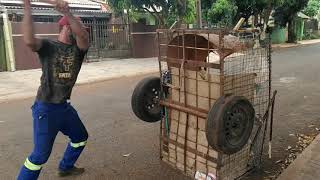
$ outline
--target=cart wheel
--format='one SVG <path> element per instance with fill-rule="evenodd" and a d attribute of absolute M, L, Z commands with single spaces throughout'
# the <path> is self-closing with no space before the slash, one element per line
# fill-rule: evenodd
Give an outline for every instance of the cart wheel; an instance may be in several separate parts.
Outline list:
<path fill-rule="evenodd" d="M 160 97 L 160 78 L 158 77 L 147 77 L 138 83 L 133 93 L 131 101 L 132 109 L 136 116 L 143 121 L 148 122 L 156 122 L 161 120 L 161 116 L 162 108 L 159 103 Z"/>
<path fill-rule="evenodd" d="M 221 96 L 216 102 L 209 112 L 207 121 L 207 125 L 206 134 L 209 145 L 213 148 L 220 152 L 227 154 L 232 154 L 237 152 L 243 148 L 247 143 L 252 131 L 254 123 L 255 115 L 255 111 L 251 103 L 245 97 L 237 96 Z"/>

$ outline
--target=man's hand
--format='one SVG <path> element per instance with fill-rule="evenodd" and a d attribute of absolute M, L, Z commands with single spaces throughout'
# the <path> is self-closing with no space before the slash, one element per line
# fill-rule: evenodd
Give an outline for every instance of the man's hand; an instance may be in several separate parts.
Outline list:
<path fill-rule="evenodd" d="M 55 9 L 61 13 L 65 15 L 71 12 L 69 10 L 69 5 L 66 1 L 60 0 L 56 0 L 56 5 Z"/>
<path fill-rule="evenodd" d="M 62 0 L 40 0 L 43 2 L 51 4 L 55 6 L 57 11 L 58 11 L 66 16 L 70 25 L 72 32 L 76 35 L 76 39 L 77 45 L 80 49 L 85 50 L 87 50 L 89 46 L 89 37 L 88 33 L 82 24 L 82 23 L 77 20 L 72 14 L 69 9 L 69 7 L 68 3 Z"/>
<path fill-rule="evenodd" d="M 50 4 L 56 7 L 54 8 L 61 13 L 65 15 L 71 12 L 69 10 L 69 6 L 68 2 L 67 2 L 63 0 L 40 0 L 40 2 L 42 2 Z M 26 1 L 30 1 L 28 0 L 23 0 Z"/>
<path fill-rule="evenodd" d="M 31 5 L 30 0 L 23 0 L 25 6 Z"/>

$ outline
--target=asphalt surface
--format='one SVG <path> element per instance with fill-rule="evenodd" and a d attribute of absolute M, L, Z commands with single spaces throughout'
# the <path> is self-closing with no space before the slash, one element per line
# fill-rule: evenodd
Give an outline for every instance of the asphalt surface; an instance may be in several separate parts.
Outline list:
<path fill-rule="evenodd" d="M 130 103 L 132 91 L 137 83 L 143 76 L 137 77 L 125 78 L 75 87 L 72 103 L 79 113 L 89 132 L 89 142 L 84 152 L 78 161 L 78 165 L 86 168 L 86 172 L 83 176 L 67 179 L 148 179 L 189 179 L 159 161 L 159 124 L 150 124 L 142 122 L 136 118 L 131 110 Z M 294 146 L 298 139 L 288 134 L 297 133 L 307 134 L 316 133 L 315 127 L 320 127 L 320 79 L 320 44 L 311 46 L 294 48 L 278 51 L 273 54 L 273 87 L 279 91 L 276 102 L 275 115 L 273 151 L 273 157 L 270 161 L 264 154 L 262 167 L 264 171 L 257 171 L 248 179 L 263 179 L 263 176 L 270 176 L 265 171 L 275 173 L 280 169 L 275 163 L 278 159 L 283 159 L 289 154 L 285 150 L 289 145 Z M 33 146 L 32 137 L 32 129 L 31 106 L 34 98 L 23 100 L 0 103 L 0 179 L 7 180 L 14 179 L 25 159 L 32 150 Z M 63 135 L 59 134 L 56 140 L 52 154 L 48 162 L 44 167 L 40 179 L 59 179 L 56 174 L 57 167 L 68 141 Z M 122 156 L 130 154 L 127 158 Z"/>

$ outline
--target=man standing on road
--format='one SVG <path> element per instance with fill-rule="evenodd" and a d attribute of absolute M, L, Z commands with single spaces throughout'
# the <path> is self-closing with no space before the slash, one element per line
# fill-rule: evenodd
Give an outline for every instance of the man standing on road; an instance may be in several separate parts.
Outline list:
<path fill-rule="evenodd" d="M 34 142 L 34 149 L 30 156 L 26 159 L 17 180 L 36 180 L 39 176 L 43 164 L 46 163 L 50 155 L 56 136 L 59 131 L 70 138 L 71 142 L 68 145 L 59 166 L 58 173 L 60 176 L 77 175 L 84 173 L 84 169 L 75 167 L 74 165 L 83 150 L 88 138 L 88 134 L 86 129 L 80 119 L 77 112 L 71 105 L 69 101 L 73 87 L 75 83 L 83 61 L 89 46 L 88 37 L 88 33 L 79 20 L 70 13 L 68 3 L 61 0 L 45 0 L 55 6 L 57 11 L 63 14 L 63 18 L 59 21 L 60 29 L 60 33 L 57 41 L 45 39 L 37 39 L 34 34 L 31 10 L 31 5 L 30 0 L 24 0 L 24 13 L 23 26 L 24 40 L 27 46 L 31 48 L 34 52 L 37 52 L 42 66 L 42 71 L 41 84 L 38 91 L 35 103 L 32 107 Z"/>

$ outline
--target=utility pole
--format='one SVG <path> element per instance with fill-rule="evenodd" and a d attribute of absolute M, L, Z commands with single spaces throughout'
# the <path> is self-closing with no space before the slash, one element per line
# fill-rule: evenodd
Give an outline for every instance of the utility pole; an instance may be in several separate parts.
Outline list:
<path fill-rule="evenodd" d="M 197 20 L 197 24 L 198 28 L 202 28 L 202 15 L 201 4 L 201 0 L 196 0 L 196 6 Z"/>

